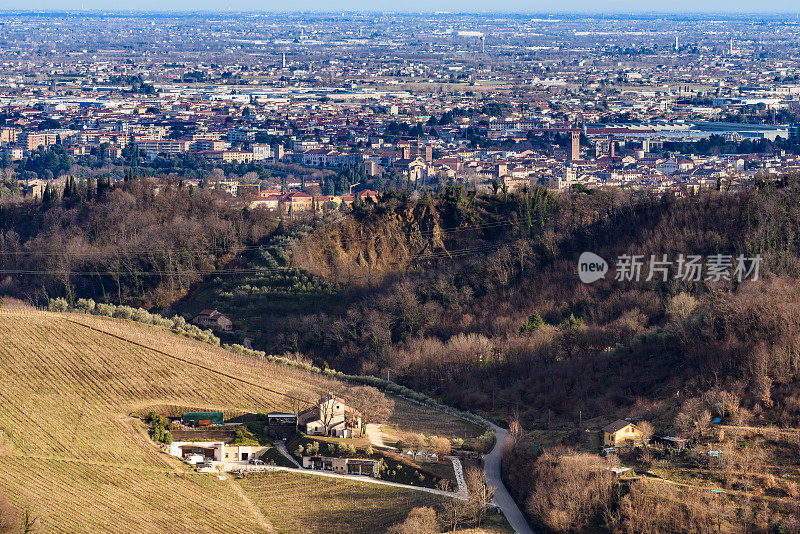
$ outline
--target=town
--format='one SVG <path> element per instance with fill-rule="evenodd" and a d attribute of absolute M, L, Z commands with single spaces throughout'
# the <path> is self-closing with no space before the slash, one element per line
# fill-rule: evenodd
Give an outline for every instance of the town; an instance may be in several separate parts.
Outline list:
<path fill-rule="evenodd" d="M 237 19 L 235 28 L 216 34 L 218 20 L 193 16 L 191 36 L 157 50 L 136 41 L 164 32 L 187 33 L 187 19 L 163 17 L 157 27 L 135 25 L 143 19 L 119 15 L 108 20 L 121 32 L 119 41 L 106 42 L 102 33 L 66 42 L 45 41 L 32 51 L 22 38 L 58 20 L 63 37 L 75 38 L 79 28 L 68 15 L 51 14 L 44 17 L 6 15 L 5 38 L 10 44 L 0 59 L 4 180 L 2 194 L 44 197 L 48 185 L 60 196 L 70 180 L 107 180 L 111 185 L 131 172 L 162 180 L 176 175 L 184 186 L 219 189 L 246 206 L 292 213 L 330 211 L 372 198 L 389 189 L 436 190 L 452 182 L 483 193 L 512 192 L 541 185 L 551 189 L 615 187 L 687 196 L 709 188 L 736 188 L 749 181 L 798 171 L 800 99 L 793 20 L 765 18 L 762 25 L 740 25 L 738 20 L 716 21 L 712 30 L 695 20 L 680 20 L 666 32 L 661 20 L 622 18 L 613 22 L 625 30 L 606 32 L 612 21 L 602 23 L 577 17 L 530 19 L 511 17 L 485 21 L 471 16 L 397 16 L 390 22 L 361 15 L 305 18 L 297 26 L 277 25 L 274 14 Z M 102 21 L 90 17 L 80 22 L 93 27 Z M 405 31 L 411 25 L 421 28 L 411 38 Z"/>
<path fill-rule="evenodd" d="M 735 0 L 697 6 L 708 14 L 679 13 L 680 6 L 578 6 L 581 0 L 535 15 L 536 4 L 459 5 L 455 13 L 441 0 L 416 13 L 412 2 L 387 12 L 288 6 L 195 3 L 147 13 L 148 4 L 73 11 L 63 8 L 0 12 L 0 534 L 51 532 L 502 534 L 542 532 L 800 533 L 800 17 L 767 0 L 760 14 L 737 14 Z"/>

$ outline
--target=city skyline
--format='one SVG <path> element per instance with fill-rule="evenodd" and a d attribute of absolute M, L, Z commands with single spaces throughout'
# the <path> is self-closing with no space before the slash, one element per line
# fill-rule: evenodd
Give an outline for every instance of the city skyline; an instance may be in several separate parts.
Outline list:
<path fill-rule="evenodd" d="M 475 0 L 466 3 L 453 0 L 438 0 L 433 3 L 421 0 L 412 0 L 395 9 L 375 9 L 374 4 L 360 0 L 340 0 L 333 2 L 311 1 L 293 8 L 279 2 L 261 2 L 249 0 L 226 0 L 222 6 L 219 2 L 180 0 L 170 3 L 169 9 L 164 9 L 163 3 L 153 0 L 134 2 L 123 1 L 115 4 L 114 9 L 109 9 L 108 4 L 100 0 L 80 0 L 64 1 L 43 0 L 28 2 L 26 9 L 19 9 L 17 2 L 0 1 L 0 12 L 25 13 L 47 12 L 110 13 L 215 13 L 236 12 L 259 13 L 365 13 L 464 14 L 510 14 L 551 16 L 568 15 L 605 16 L 641 16 L 682 15 L 687 17 L 717 15 L 745 18 L 751 15 L 794 15 L 800 18 L 800 8 L 794 0 L 772 0 L 760 3 L 760 9 L 752 9 L 750 2 L 717 0 L 705 2 L 701 8 L 692 0 L 682 0 L 655 8 L 650 4 L 643 4 L 634 0 L 615 1 L 604 5 L 604 9 L 597 9 L 597 3 L 586 0 L 574 0 L 555 9 L 548 9 L 552 4 L 548 2 L 528 2 L 513 0 L 494 2 L 490 10 L 480 8 L 483 4 Z"/>

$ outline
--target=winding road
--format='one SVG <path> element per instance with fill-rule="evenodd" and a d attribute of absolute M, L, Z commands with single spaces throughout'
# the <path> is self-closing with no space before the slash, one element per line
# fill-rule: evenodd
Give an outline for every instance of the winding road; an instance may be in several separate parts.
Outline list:
<path fill-rule="evenodd" d="M 496 437 L 496 442 L 492 450 L 484 456 L 484 466 L 486 483 L 494 489 L 494 502 L 500 509 L 513 529 L 519 534 L 534 534 L 524 516 L 504 485 L 501 475 L 501 461 L 503 444 L 508 437 L 508 431 L 492 424 Z"/>

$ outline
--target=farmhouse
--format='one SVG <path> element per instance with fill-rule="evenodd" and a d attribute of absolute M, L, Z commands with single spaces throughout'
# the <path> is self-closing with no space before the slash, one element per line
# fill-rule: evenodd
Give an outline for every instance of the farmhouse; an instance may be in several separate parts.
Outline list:
<path fill-rule="evenodd" d="M 336 437 L 349 438 L 353 436 L 354 432 L 360 432 L 362 419 L 360 412 L 350 407 L 341 399 L 333 395 L 329 395 L 320 399 L 316 405 L 301 412 L 298 420 L 300 425 L 305 426 L 307 435 L 330 435 Z"/>
<path fill-rule="evenodd" d="M 342 474 L 359 475 L 365 475 L 377 478 L 379 474 L 379 461 L 368 459 L 338 458 L 333 457 L 311 456 L 303 456 L 303 467 L 307 469 L 326 470 Z"/>
<path fill-rule="evenodd" d="M 642 439 L 642 432 L 631 422 L 624 420 L 618 420 L 602 428 L 603 438 L 603 445 L 606 447 L 612 447 L 628 445 L 635 445 L 641 443 Z"/>
<path fill-rule="evenodd" d="M 233 325 L 231 319 L 226 316 L 217 310 L 203 309 L 192 321 L 192 323 L 218 331 L 228 332 L 233 331 Z"/>
<path fill-rule="evenodd" d="M 196 442 L 174 441 L 170 444 L 169 454 L 181 458 L 188 459 L 197 455 L 202 456 L 204 460 L 211 461 L 222 461 L 225 444 L 222 442 Z"/>

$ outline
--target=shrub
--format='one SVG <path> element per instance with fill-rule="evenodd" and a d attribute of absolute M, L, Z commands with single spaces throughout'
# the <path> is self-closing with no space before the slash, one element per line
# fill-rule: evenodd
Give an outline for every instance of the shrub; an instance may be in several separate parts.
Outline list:
<path fill-rule="evenodd" d="M 113 314 L 113 317 L 118 318 L 129 320 L 133 319 L 133 308 L 128 306 L 120 305 L 122 306 L 117 306 Z"/>
<path fill-rule="evenodd" d="M 96 305 L 95 301 L 92 299 L 87 299 L 79 298 L 76 304 L 76 309 L 83 310 L 88 313 L 91 313 L 95 311 Z"/>
<path fill-rule="evenodd" d="M 101 303 L 96 306 L 95 310 L 95 314 L 108 317 L 112 317 L 116 309 L 116 305 L 110 304 Z"/>
<path fill-rule="evenodd" d="M 65 298 L 60 298 L 50 299 L 48 303 L 48 309 L 51 311 L 55 311 L 64 312 L 69 309 L 69 305 Z"/>
<path fill-rule="evenodd" d="M 448 455 L 451 453 L 452 447 L 450 440 L 443 437 L 439 437 L 434 440 L 434 448 L 436 449 L 437 453 L 440 458 Z"/>
<path fill-rule="evenodd" d="M 495 438 L 495 434 L 493 430 L 487 430 L 486 432 L 477 438 L 477 445 L 480 449 L 480 452 L 487 452 L 490 450 Z"/>
<path fill-rule="evenodd" d="M 143 323 L 152 324 L 153 320 L 153 315 L 141 308 L 137 308 L 132 310 L 131 315 L 131 319 L 135 321 Z"/>

